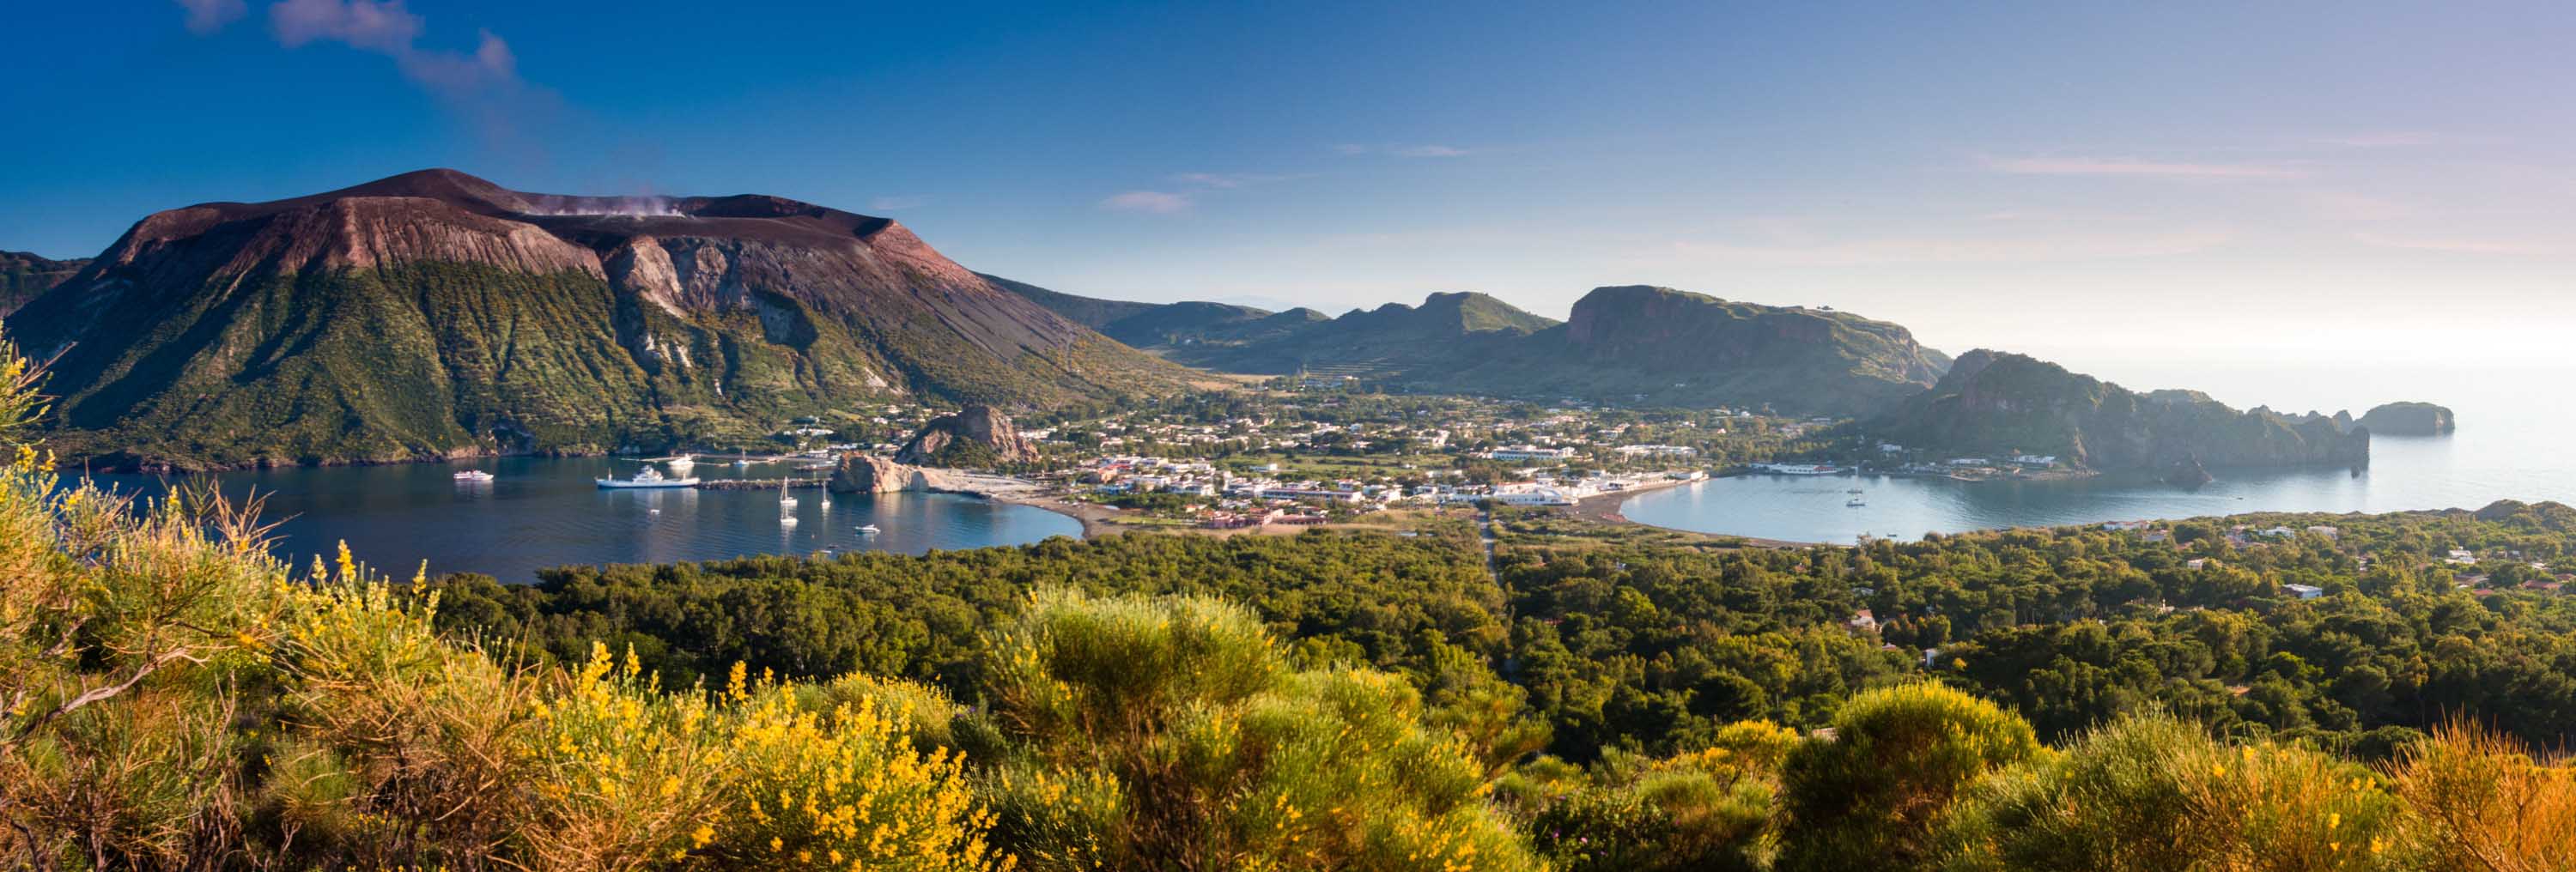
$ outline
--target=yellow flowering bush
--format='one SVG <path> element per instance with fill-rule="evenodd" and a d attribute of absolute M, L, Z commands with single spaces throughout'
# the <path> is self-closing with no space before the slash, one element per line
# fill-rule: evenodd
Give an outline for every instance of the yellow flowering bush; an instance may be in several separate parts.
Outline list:
<path fill-rule="evenodd" d="M 2212 740 L 2192 724 L 2161 715 L 2131 717 L 2092 732 L 2061 755 L 2004 773 L 1973 789 L 1949 811 L 1942 836 L 1949 870 L 2099 870 L 2109 872 L 2188 869 L 2265 870 L 2372 870 L 2402 868 L 2395 847 L 2399 804 L 2369 770 L 2309 749 L 2269 743 L 2228 746 Z"/>
<path fill-rule="evenodd" d="M 729 770 L 723 781 L 727 808 L 691 840 L 712 842 L 697 850 L 731 868 L 886 870 L 994 870 L 1014 868 L 1014 861 L 986 843 L 993 816 L 978 799 L 956 752 L 942 748 L 916 750 L 906 727 L 913 712 L 886 708 L 885 700 L 936 699 L 930 692 L 861 694 L 822 713 L 800 704 L 796 691 L 767 683 L 751 687 L 738 670 L 727 689 Z"/>
<path fill-rule="evenodd" d="M 2428 739 L 2410 746 L 2386 771 L 2387 781 L 2411 812 L 2406 822 L 2409 849 L 2417 854 L 2418 869 L 2488 869 L 2492 872 L 2565 872 L 2576 869 L 2576 770 L 2565 757 L 2541 758 L 2513 739 L 2462 721 L 2437 727 Z"/>

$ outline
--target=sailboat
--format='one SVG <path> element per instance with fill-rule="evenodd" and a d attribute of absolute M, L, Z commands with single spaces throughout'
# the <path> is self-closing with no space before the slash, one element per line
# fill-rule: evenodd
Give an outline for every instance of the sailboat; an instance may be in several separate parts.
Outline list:
<path fill-rule="evenodd" d="M 793 509 L 798 505 L 798 499 L 791 494 L 788 489 L 789 481 L 782 476 L 781 487 L 781 495 L 779 500 L 782 510 Z"/>
<path fill-rule="evenodd" d="M 1865 498 L 1855 495 L 1845 502 L 1847 507 L 1862 507 L 1866 505 Z M 1854 490 L 1850 493 L 1857 494 L 1862 493 L 1858 490 Z"/>

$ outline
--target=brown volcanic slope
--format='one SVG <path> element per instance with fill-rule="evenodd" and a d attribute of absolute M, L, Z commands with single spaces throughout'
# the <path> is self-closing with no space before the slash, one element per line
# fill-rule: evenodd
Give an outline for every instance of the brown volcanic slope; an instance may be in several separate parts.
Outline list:
<path fill-rule="evenodd" d="M 11 335 L 39 355 L 63 351 L 50 383 L 70 451 L 190 464 L 364 461 L 500 451 L 597 451 L 625 444 L 647 448 L 763 432 L 785 420 L 893 397 L 1030 406 L 1175 387 L 1183 371 L 1097 335 L 953 263 L 896 222 L 769 196 L 619 198 L 525 194 L 452 170 L 423 170 L 333 192 L 272 202 L 203 204 L 149 215 L 71 279 L 26 305 L 8 324 Z"/>

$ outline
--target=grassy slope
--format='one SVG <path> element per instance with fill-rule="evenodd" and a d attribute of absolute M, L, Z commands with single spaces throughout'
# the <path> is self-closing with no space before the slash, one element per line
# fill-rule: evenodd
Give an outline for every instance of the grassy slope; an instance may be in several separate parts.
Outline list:
<path fill-rule="evenodd" d="M 1094 396 L 1167 389 L 1178 379 L 1167 367 L 1136 368 L 1133 354 L 1096 338 L 1008 363 L 941 341 L 933 328 L 873 335 L 784 298 L 762 299 L 763 312 L 721 312 L 684 318 L 616 296 L 597 278 L 578 273 L 539 276 L 490 268 L 449 264 L 280 276 L 189 294 L 161 318 L 105 325 L 56 366 L 64 449 L 71 456 L 109 454 L 192 465 L 385 461 L 496 451 L 598 452 L 622 446 L 753 440 L 790 418 L 889 397 L 900 387 L 941 399 L 1041 405 Z"/>

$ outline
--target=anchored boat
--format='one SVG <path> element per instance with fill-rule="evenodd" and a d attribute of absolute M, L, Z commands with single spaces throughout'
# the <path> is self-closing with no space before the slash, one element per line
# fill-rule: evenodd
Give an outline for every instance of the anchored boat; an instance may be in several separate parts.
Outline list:
<path fill-rule="evenodd" d="M 696 486 L 699 482 L 697 477 L 667 478 L 654 468 L 647 466 L 642 469 L 631 479 L 598 478 L 594 480 L 598 487 L 604 489 L 640 489 L 687 488 Z"/>

